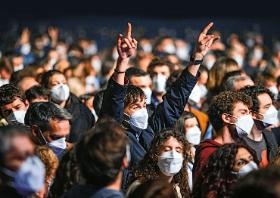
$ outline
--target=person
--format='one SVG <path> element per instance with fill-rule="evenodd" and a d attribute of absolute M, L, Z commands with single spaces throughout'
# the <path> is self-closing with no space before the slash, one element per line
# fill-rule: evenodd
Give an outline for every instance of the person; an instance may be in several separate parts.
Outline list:
<path fill-rule="evenodd" d="M 219 148 L 210 156 L 205 168 L 202 172 L 199 178 L 194 186 L 193 193 L 193 198 L 208 197 L 214 198 L 217 197 L 230 197 L 233 192 L 233 186 L 239 181 L 237 180 L 247 174 L 251 171 L 258 169 L 258 161 L 255 153 L 253 149 L 246 145 L 242 144 L 237 144 L 233 143 L 231 144 L 226 144 Z"/>
<path fill-rule="evenodd" d="M 25 95 L 20 89 L 15 86 L 11 84 L 7 84 L 0 87 L 0 100 L 1 116 L 7 120 L 9 124 L 10 123 L 15 122 L 24 123 L 24 120 L 26 112 L 29 106 L 29 102 L 26 99 Z"/>
<path fill-rule="evenodd" d="M 226 91 L 238 91 L 243 88 L 249 86 L 253 86 L 254 84 L 254 83 L 249 76 L 244 75 L 240 74 L 241 75 L 237 74 L 238 75 L 233 75 L 229 77 L 224 79 L 225 80 L 223 84 L 223 89 Z"/>
<path fill-rule="evenodd" d="M 77 142 L 84 132 L 93 127 L 95 120 L 93 115 L 89 109 L 74 95 L 70 93 L 65 76 L 60 72 L 56 70 L 50 70 L 42 75 L 41 81 L 41 85 L 46 88 L 50 91 L 50 101 L 54 102 L 64 108 L 72 115 L 71 126 L 70 134 L 67 140 L 72 143 Z"/>
<path fill-rule="evenodd" d="M 116 68 L 114 74 L 110 80 L 107 89 L 104 94 L 101 115 L 106 115 L 113 116 L 118 121 L 123 123 L 131 143 L 131 160 L 130 167 L 136 164 L 142 159 L 149 148 L 154 135 L 159 133 L 163 128 L 172 127 L 183 111 L 188 99 L 188 97 L 198 78 L 198 69 L 202 59 L 209 49 L 214 40 L 218 38 L 213 35 L 207 35 L 207 33 L 214 23 L 209 23 L 203 30 L 200 35 L 192 56 L 192 60 L 188 67 L 183 71 L 181 75 L 164 97 L 163 101 L 156 109 L 152 116 L 148 117 L 146 106 L 146 100 L 144 92 L 138 87 L 125 84 L 125 72 L 128 67 L 129 58 L 136 53 L 137 41 L 132 36 L 132 30 L 131 25 L 129 22 L 126 36 L 120 35 L 117 40 L 117 47 L 119 55 Z"/>
<path fill-rule="evenodd" d="M 146 154 L 142 161 L 139 162 L 138 166 L 135 167 L 133 171 L 133 177 L 130 179 L 133 181 L 127 191 L 127 197 L 134 191 L 137 186 L 150 180 L 158 180 L 167 181 L 172 184 L 176 192 L 177 197 L 191 197 L 188 181 L 187 164 L 189 156 L 189 152 L 190 148 L 186 141 L 184 136 L 178 132 L 174 130 L 166 129 L 156 136 L 152 142 L 150 149 Z"/>
<path fill-rule="evenodd" d="M 70 130 L 70 123 L 71 117 L 70 113 L 66 110 L 51 102 L 38 102 L 32 104 L 28 110 L 25 117 L 25 124 L 31 127 L 32 134 L 34 137 L 37 145 L 47 145 L 55 153 L 58 158 L 61 158 L 66 151 L 71 149 L 73 145 L 67 141 L 66 143 L 66 138 L 69 134 Z"/>
<path fill-rule="evenodd" d="M 266 88 L 262 86 L 251 86 L 239 90 L 251 97 L 253 106 L 250 109 L 255 123 L 252 129 L 252 132 L 248 136 L 242 137 L 248 145 L 256 151 L 258 158 L 261 167 L 264 167 L 268 165 L 270 161 L 274 158 L 277 152 L 278 145 L 274 135 L 271 131 L 265 129 L 275 126 L 279 126 L 278 114 L 277 110 L 273 104 L 273 94 Z"/>
<path fill-rule="evenodd" d="M 49 100 L 49 95 L 50 95 L 49 91 L 45 88 L 41 87 L 43 86 L 37 85 L 39 86 L 34 86 L 27 90 L 26 91 L 25 93 L 26 97 L 27 101 L 28 99 L 29 104 L 36 102 L 48 102 Z"/>
<path fill-rule="evenodd" d="M 128 197 L 129 198 L 175 198 L 177 197 L 172 186 L 169 182 L 165 181 L 157 180 L 151 180 L 147 182 L 139 185 Z"/>
<path fill-rule="evenodd" d="M 86 93 L 88 94 L 81 95 L 79 98 L 82 102 L 84 104 L 89 108 L 94 116 L 96 122 L 98 119 L 98 118 L 97 114 L 95 110 L 94 102 L 93 102 L 95 98 L 95 95 L 98 93 Z"/>
<path fill-rule="evenodd" d="M 254 171 L 253 171 L 244 177 L 240 179 L 234 188 L 232 198 L 245 198 L 249 197 L 268 198 L 266 197 L 273 198 L 279 198 L 280 196 L 279 190 L 280 180 L 280 172 L 278 167 L 269 167 L 267 168 L 261 169 Z"/>
<path fill-rule="evenodd" d="M 125 196 L 120 192 L 122 177 L 122 169 L 127 167 L 130 159 L 128 139 L 124 132 L 124 129 L 114 120 L 110 118 L 103 118 L 97 123 L 93 129 L 89 131 L 85 137 L 77 145 L 76 150 L 77 162 L 84 180 L 85 178 L 84 184 L 75 185 L 61 197 L 69 198 L 81 196 L 86 197 L 97 198 L 102 197 L 107 198 L 111 197 L 122 198 Z"/>
<path fill-rule="evenodd" d="M 44 165 L 41 161 L 35 154 L 35 147 L 30 136 L 30 132 L 27 127 L 15 125 L 10 125 L 6 126 L 0 127 L 0 190 L 1 197 L 3 196 L 11 198 L 19 198 L 26 197 L 30 196 L 39 191 L 44 187 L 45 171 Z"/>
<path fill-rule="evenodd" d="M 48 196 L 48 192 L 53 182 L 54 177 L 59 164 L 59 161 L 57 157 L 49 147 L 45 146 L 38 146 L 35 148 L 35 152 L 36 154 L 43 163 L 45 166 L 45 181 L 44 188 L 35 194 L 39 198 L 44 198 Z"/>
<path fill-rule="evenodd" d="M 214 97 L 210 104 L 208 113 L 210 121 L 213 127 L 215 133 L 212 139 L 207 139 L 197 146 L 195 156 L 195 160 L 193 168 L 193 177 L 194 183 L 204 168 L 210 155 L 214 152 L 221 146 L 228 143 L 232 143 L 242 141 L 241 137 L 250 133 L 254 124 L 249 108 L 251 107 L 252 103 L 251 98 L 244 93 L 240 92 L 225 91 Z"/>

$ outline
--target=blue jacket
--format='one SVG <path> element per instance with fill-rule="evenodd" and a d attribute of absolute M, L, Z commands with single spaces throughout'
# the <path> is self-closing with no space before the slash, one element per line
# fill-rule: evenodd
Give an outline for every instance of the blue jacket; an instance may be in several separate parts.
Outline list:
<path fill-rule="evenodd" d="M 120 85 L 113 80 L 113 78 L 110 79 L 106 90 L 104 94 L 101 111 L 101 116 L 111 116 L 118 121 L 123 124 L 127 132 L 130 142 L 130 148 L 131 156 L 130 167 L 134 166 L 141 160 L 142 160 L 149 148 L 154 136 L 164 129 L 173 127 L 175 123 L 182 113 L 187 102 L 190 94 L 197 81 L 199 74 L 196 76 L 194 76 L 185 69 L 182 73 L 180 77 L 173 83 L 171 87 L 163 97 L 163 102 L 157 106 L 154 112 L 149 118 L 148 122 L 149 124 L 147 129 L 143 130 L 129 124 L 127 121 L 123 120 L 124 100 L 127 88 L 127 85 Z"/>

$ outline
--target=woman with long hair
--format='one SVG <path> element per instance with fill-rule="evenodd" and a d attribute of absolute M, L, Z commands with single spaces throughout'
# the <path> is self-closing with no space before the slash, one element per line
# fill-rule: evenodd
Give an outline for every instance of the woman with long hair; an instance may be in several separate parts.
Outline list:
<path fill-rule="evenodd" d="M 157 136 L 154 139 L 151 144 L 150 150 L 146 154 L 143 160 L 139 162 L 138 166 L 134 169 L 133 174 L 132 183 L 127 191 L 127 195 L 133 192 L 137 186 L 151 180 L 163 180 L 167 181 L 171 183 L 178 197 L 190 197 L 190 190 L 188 182 L 187 163 L 188 162 L 190 146 L 189 145 L 182 134 L 173 130 L 168 129 L 163 131 Z"/>
<path fill-rule="evenodd" d="M 255 151 L 248 146 L 243 144 L 235 144 L 226 144 L 221 147 L 211 155 L 206 166 L 203 170 L 200 176 L 196 181 L 194 185 L 193 194 L 193 198 L 200 198 L 204 197 L 211 198 L 221 197 L 225 198 L 231 196 L 232 192 L 233 185 L 237 182 L 238 178 L 243 176 L 249 172 L 258 168 L 258 162 Z"/>

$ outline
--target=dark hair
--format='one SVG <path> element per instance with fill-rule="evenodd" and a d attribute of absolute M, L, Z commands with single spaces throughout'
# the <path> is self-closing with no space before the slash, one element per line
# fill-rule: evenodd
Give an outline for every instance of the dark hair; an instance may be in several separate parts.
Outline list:
<path fill-rule="evenodd" d="M 126 107 L 131 104 L 133 104 L 139 101 L 139 100 L 142 101 L 146 97 L 142 89 L 133 85 L 128 85 L 127 90 L 125 97 L 124 107 Z"/>
<path fill-rule="evenodd" d="M 220 147 L 210 156 L 206 165 L 201 174 L 198 178 L 194 184 L 193 193 L 193 198 L 208 197 L 210 192 L 215 197 L 229 197 L 232 193 L 232 189 L 233 185 L 237 182 L 237 175 L 231 172 L 234 165 L 237 152 L 239 148 L 245 148 L 253 157 L 253 159 L 257 164 L 258 162 L 255 151 L 248 146 L 244 144 L 239 144 L 233 143 L 235 144 L 226 144 Z"/>
<path fill-rule="evenodd" d="M 125 73 L 125 76 L 129 79 L 127 80 L 131 80 L 131 78 L 135 76 L 138 77 L 144 76 L 148 75 L 148 73 L 141 69 L 136 67 L 131 67 L 127 69 Z"/>
<path fill-rule="evenodd" d="M 172 72 L 173 64 L 171 62 L 167 61 L 164 60 L 157 57 L 153 59 L 148 66 L 148 72 L 152 77 L 154 73 L 153 72 L 154 68 L 156 67 L 167 66 L 169 69 L 171 74 Z"/>
<path fill-rule="evenodd" d="M 133 180 L 138 180 L 142 183 L 146 182 L 150 180 L 154 180 L 158 179 L 160 174 L 160 170 L 157 164 L 158 160 L 158 156 L 160 155 L 160 150 L 162 146 L 170 137 L 174 137 L 177 141 L 181 143 L 183 147 L 183 157 L 184 159 L 182 168 L 179 173 L 174 176 L 171 182 L 173 186 L 178 183 L 182 197 L 190 197 L 190 191 L 188 181 L 187 165 L 187 161 L 189 158 L 189 154 L 190 146 L 185 139 L 183 135 L 173 129 L 166 129 L 158 134 L 152 141 L 151 146 L 149 150 L 144 157 L 139 163 L 137 167 L 134 168 L 133 172 L 133 176 L 131 179 L 131 184 Z"/>
<path fill-rule="evenodd" d="M 31 102 L 31 101 L 38 98 L 42 98 L 48 100 L 50 94 L 48 90 L 48 89 L 45 88 L 39 85 L 36 85 L 32 87 L 25 92 L 26 98 L 29 102 L 30 104 Z"/>
<path fill-rule="evenodd" d="M 88 132 L 77 146 L 76 154 L 77 156 L 77 161 L 80 168 L 82 174 L 85 179 L 87 184 L 91 184 L 99 186 L 105 186 L 115 181 L 115 180 L 121 169 L 124 157 L 126 156 L 126 150 L 128 142 L 128 138 L 124 132 L 124 129 L 114 120 L 110 118 L 101 118 L 95 125 L 92 129 L 88 131 Z"/>
<path fill-rule="evenodd" d="M 175 192 L 171 184 L 166 181 L 158 180 L 151 180 L 139 185 L 128 197 L 129 198 L 175 198 L 177 197 Z"/>
<path fill-rule="evenodd" d="M 245 73 L 244 71 L 240 69 L 240 70 L 231 71 L 226 73 L 225 74 L 223 78 L 222 82 L 226 82 L 229 78 L 235 76 L 239 76 Z"/>
<path fill-rule="evenodd" d="M 15 125 L 11 124 L 13 125 L 1 126 L 0 129 L 0 166 L 4 166 L 5 155 L 9 150 L 11 146 L 11 139 L 16 136 L 24 136 L 29 137 L 32 142 L 30 134 L 32 134 L 31 133 L 28 127 L 21 125 Z"/>
<path fill-rule="evenodd" d="M 211 102 L 209 107 L 208 114 L 210 122 L 217 133 L 221 130 L 220 129 L 224 126 L 222 119 L 222 115 L 223 113 L 232 114 L 233 112 L 234 105 L 239 102 L 241 102 L 250 108 L 252 104 L 251 98 L 247 95 L 241 92 L 230 91 L 226 91 L 222 92 L 213 98 Z"/>
<path fill-rule="evenodd" d="M 49 121 L 52 119 L 67 120 L 71 120 L 72 118 L 71 114 L 65 109 L 51 102 L 38 102 L 36 103 L 32 103 L 28 109 L 25 116 L 25 124 L 26 124 L 30 126 L 36 125 L 42 132 L 46 131 L 50 129 Z"/>
<path fill-rule="evenodd" d="M 11 84 L 7 84 L 0 87 L 0 107 L 4 106 L 4 105 L 12 103 L 17 98 L 18 98 L 23 101 L 25 101 L 26 100 L 25 95 L 19 88 Z"/>
<path fill-rule="evenodd" d="M 43 86 L 41 87 L 48 88 L 49 83 L 49 79 L 53 76 L 57 74 L 65 75 L 63 73 L 57 70 L 51 70 L 49 71 L 48 71 L 42 74 L 41 78 L 41 82 L 39 83 Z"/>
<path fill-rule="evenodd" d="M 250 197 L 267 198 L 279 198 L 280 196 L 279 190 L 280 178 L 280 172 L 279 167 L 268 167 L 268 168 L 256 170 L 251 172 L 239 180 L 237 184 L 235 185 L 232 198 L 246 198 Z"/>
<path fill-rule="evenodd" d="M 198 120 L 194 114 L 192 112 L 184 111 L 177 121 L 176 120 L 176 124 L 175 126 L 177 130 L 178 131 L 182 133 L 184 136 L 185 134 L 185 120 L 192 118 L 196 118 Z"/>
<path fill-rule="evenodd" d="M 268 94 L 273 101 L 274 97 L 274 96 L 272 92 L 268 89 L 262 86 L 249 86 L 251 87 L 246 87 L 241 89 L 240 91 L 251 97 L 252 101 L 252 105 L 251 110 L 255 111 L 253 112 L 258 112 L 259 110 L 260 105 L 259 103 L 258 96 L 262 94 Z"/>
<path fill-rule="evenodd" d="M 101 75 L 104 76 L 108 75 L 110 72 L 114 67 L 114 62 L 112 61 L 108 61 L 108 60 L 104 62 L 103 63 L 101 69 Z"/>
<path fill-rule="evenodd" d="M 80 96 L 79 97 L 80 100 L 84 103 L 92 97 L 96 96 L 95 95 L 95 93 L 88 93 L 84 94 Z"/>
<path fill-rule="evenodd" d="M 95 111 L 98 116 L 100 116 L 100 112 L 102 105 L 103 100 L 103 96 L 105 92 L 105 90 L 99 90 L 95 95 L 93 102 L 93 106 Z"/>

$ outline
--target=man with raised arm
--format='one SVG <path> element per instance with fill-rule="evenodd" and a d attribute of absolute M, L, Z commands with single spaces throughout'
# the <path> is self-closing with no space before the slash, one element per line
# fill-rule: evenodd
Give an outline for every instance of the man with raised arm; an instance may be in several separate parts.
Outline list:
<path fill-rule="evenodd" d="M 200 34 L 191 58 L 189 65 L 184 70 L 178 80 L 174 82 L 170 90 L 164 95 L 162 104 L 159 104 L 154 113 L 149 117 L 147 112 L 145 95 L 141 88 L 131 85 L 129 85 L 125 77 L 125 72 L 128 68 L 129 59 L 136 53 L 137 45 L 137 41 L 132 36 L 132 27 L 129 22 L 126 35 L 119 35 L 117 39 L 117 48 L 119 56 L 117 60 L 117 64 L 113 75 L 108 84 L 107 90 L 105 92 L 101 112 L 101 116 L 107 115 L 112 116 L 117 120 L 122 123 L 125 128 L 130 141 L 130 148 L 131 156 L 130 167 L 138 163 L 144 156 L 149 147 L 154 135 L 159 133 L 163 128 L 173 127 L 176 121 L 182 113 L 187 102 L 190 94 L 197 81 L 199 75 L 198 72 L 199 67 L 204 57 L 210 48 L 212 44 L 218 37 L 211 35 L 207 35 L 207 33 L 214 23 L 209 23 Z"/>

